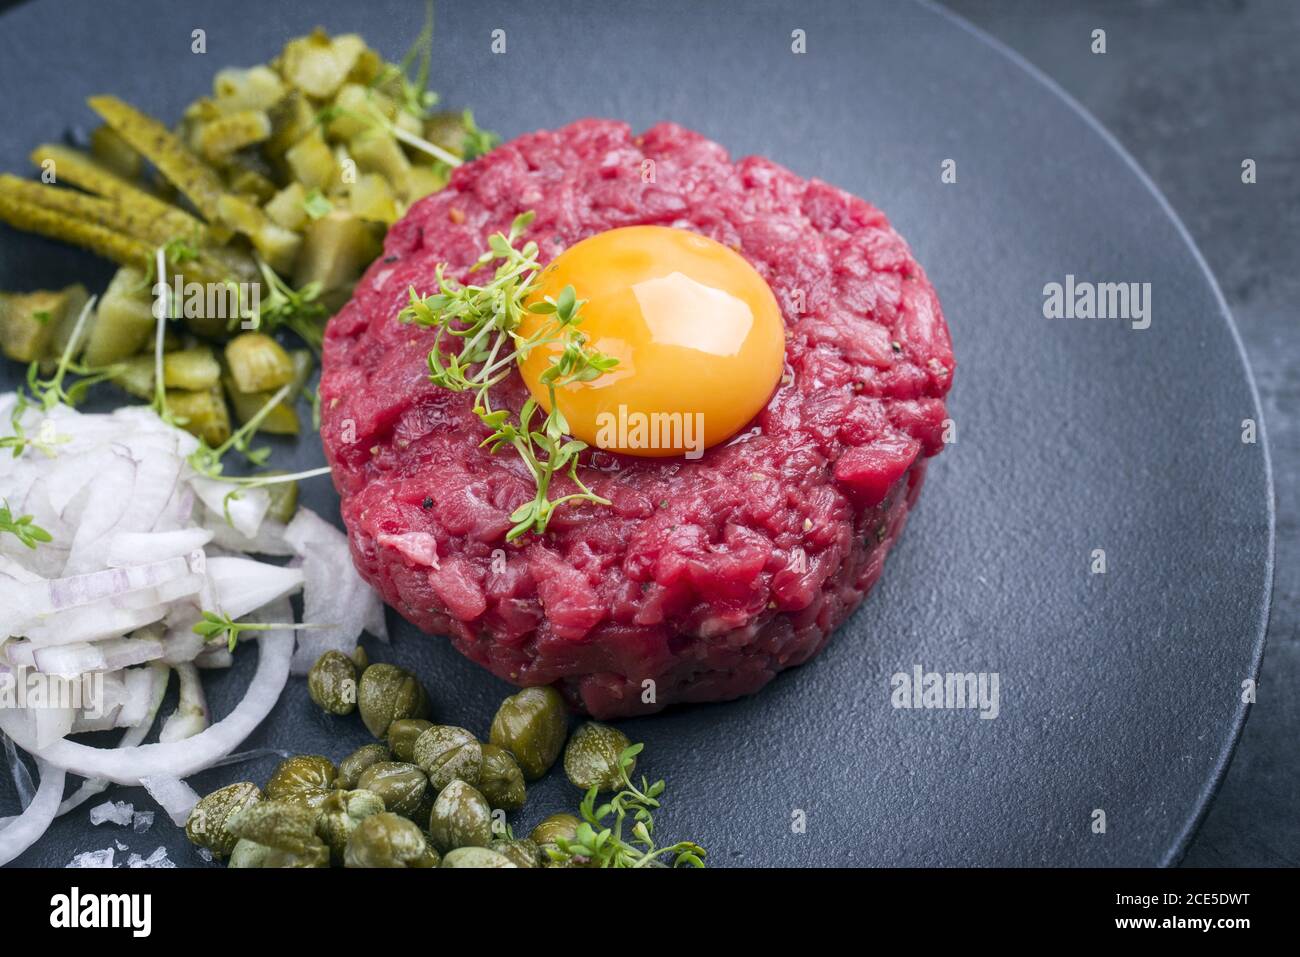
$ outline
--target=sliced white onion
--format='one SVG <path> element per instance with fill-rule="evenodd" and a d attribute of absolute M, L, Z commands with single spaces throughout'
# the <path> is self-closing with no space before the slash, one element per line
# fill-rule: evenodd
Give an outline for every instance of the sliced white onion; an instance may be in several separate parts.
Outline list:
<path fill-rule="evenodd" d="M 0 727 L 12 736 L 18 744 L 55 766 L 85 777 L 104 778 L 119 784 L 137 785 L 143 777 L 171 776 L 181 778 L 190 776 L 232 752 L 270 712 L 287 682 L 293 649 L 293 633 L 290 629 L 261 632 L 257 669 L 243 699 L 229 715 L 194 737 L 168 744 L 158 743 L 118 749 L 95 748 L 65 740 L 58 740 L 43 748 L 37 748 L 27 728 L 15 721 L 13 712 L 0 708 Z"/>
<path fill-rule="evenodd" d="M 203 527 L 212 533 L 214 545 L 237 552 L 275 556 L 291 556 L 294 550 L 284 541 L 285 524 L 270 516 L 264 518 L 255 535 L 250 537 L 242 534 L 225 521 L 221 514 L 212 512 L 205 507 L 200 518 Z"/>
<path fill-rule="evenodd" d="M 301 507 L 286 529 L 285 538 L 301 559 L 304 578 L 303 601 L 303 621 L 328 626 L 301 631 L 292 666 L 294 674 L 305 674 L 324 652 L 334 649 L 350 655 L 363 631 L 375 629 L 383 631 L 383 609 L 378 594 L 360 578 L 352 562 L 346 534 L 307 508 Z"/>
<path fill-rule="evenodd" d="M 33 799 L 35 791 L 35 786 L 27 768 L 18 755 L 16 745 L 7 735 L 0 733 L 0 739 L 3 743 L 6 756 L 20 801 L 20 809 L 25 809 Z"/>
<path fill-rule="evenodd" d="M 184 663 L 174 666 L 180 682 L 179 700 L 176 709 L 165 721 L 159 735 L 159 742 L 165 744 L 180 741 L 197 735 L 209 726 L 209 712 L 197 668 L 191 663 Z"/>
<path fill-rule="evenodd" d="M 259 562 L 251 559 L 221 556 L 207 559 L 207 574 L 214 587 L 216 599 L 222 611 L 232 619 L 238 619 L 279 598 L 297 591 L 303 584 L 303 572 L 296 569 Z"/>
<path fill-rule="evenodd" d="M 150 776 L 141 779 L 141 783 L 150 794 L 178 827 L 184 826 L 192 810 L 199 800 L 199 795 L 181 779 L 167 776 Z"/>
<path fill-rule="evenodd" d="M 200 549 L 213 539 L 213 532 L 203 528 L 187 528 L 168 531 L 118 532 L 111 536 L 108 548 L 106 562 L 111 567 L 147 564 L 178 557 L 185 557 L 195 550 Z"/>
<path fill-rule="evenodd" d="M 270 506 L 269 492 L 261 488 L 243 488 L 233 483 L 202 477 L 194 477 L 190 484 L 204 505 L 215 514 L 223 516 L 229 514 L 230 524 L 239 534 L 249 537 L 255 536 Z"/>
<path fill-rule="evenodd" d="M 40 784 L 32 801 L 25 810 L 0 831 L 0 866 L 8 864 L 43 836 L 56 816 L 62 796 L 67 773 L 62 769 L 51 766 L 38 758 L 37 762 Z"/>

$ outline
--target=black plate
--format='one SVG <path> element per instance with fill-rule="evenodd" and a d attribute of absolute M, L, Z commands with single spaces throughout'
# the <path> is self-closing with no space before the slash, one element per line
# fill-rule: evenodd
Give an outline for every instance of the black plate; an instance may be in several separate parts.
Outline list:
<path fill-rule="evenodd" d="M 1225 768 L 1246 714 L 1241 685 L 1258 673 L 1271 577 L 1272 503 L 1266 448 L 1241 442 L 1242 419 L 1259 419 L 1257 400 L 1225 305 L 1186 233 L 1148 180 L 1102 129 L 1025 64 L 941 11 L 890 3 L 724 5 L 671 2 L 554 5 L 546 12 L 504 2 L 441 5 L 436 46 L 435 87 L 507 137 L 589 115 L 621 117 L 638 129 L 667 118 L 701 130 L 739 155 L 756 152 L 878 202 L 911 243 L 943 299 L 960 362 L 951 404 L 959 439 L 931 468 L 929 487 L 877 590 L 819 658 L 749 699 L 625 723 L 628 734 L 647 742 L 645 769 L 670 781 L 660 834 L 698 838 L 715 864 L 1148 865 L 1176 861 Z M 284 40 L 316 24 L 359 32 L 394 57 L 418 30 L 421 9 L 411 2 L 280 4 L 227 0 L 203 15 L 167 0 L 119 5 L 85 2 L 28 4 L 0 17 L 0 168 L 22 171 L 28 149 L 92 118 L 82 98 L 109 91 L 169 118 L 205 89 L 217 67 L 266 61 Z M 483 732 L 507 687 L 403 624 L 392 645 L 370 650 L 419 670 L 436 700 L 436 716 Z M 1121 322 L 1043 319 L 1043 285 L 1070 275 L 1095 281 L 1152 283 L 1153 324 L 1140 332 Z M 894 710 L 889 677 L 919 664 L 927 670 L 1000 674 L 1001 716 L 981 721 L 973 711 Z M 248 744 L 342 755 L 366 739 L 358 721 L 322 717 L 297 681 Z M 123 842 L 144 855 L 163 843 L 178 863 L 200 862 L 178 831 L 161 821 L 146 835 L 89 826 L 84 809 L 62 820 L 19 863 L 62 866 L 75 852 Z M 0 233 L 0 288 L 104 281 L 110 270 L 87 256 L 7 231 Z M 209 686 L 216 712 L 229 708 L 254 665 L 252 648 Z M 524 828 L 578 796 L 553 774 L 520 817 Z M 198 775 L 197 789 L 270 771 L 265 762 Z M 319 482 L 304 495 L 311 507 L 333 515 L 336 498 Z M 285 458 L 306 467 L 322 460 L 313 440 Z M 207 55 L 190 53 L 190 31 L 207 29 Z M 1089 574 L 1090 554 L 1105 548 L 1108 573 Z M 151 807 L 143 791 L 116 789 L 114 797 Z M 806 30 L 807 54 L 791 53 L 791 30 Z M 17 803 L 8 781 L 0 783 L 0 814 Z M 507 53 L 490 52 L 493 29 L 506 29 Z M 957 183 L 941 183 L 943 160 L 957 161 Z M 1091 830 L 1094 809 L 1106 812 L 1106 833 Z"/>

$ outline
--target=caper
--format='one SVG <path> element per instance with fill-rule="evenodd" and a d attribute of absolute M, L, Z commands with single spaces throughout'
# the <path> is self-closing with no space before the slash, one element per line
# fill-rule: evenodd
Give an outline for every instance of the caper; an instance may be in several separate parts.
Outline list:
<path fill-rule="evenodd" d="M 378 795 L 385 805 L 384 809 L 413 819 L 420 809 L 428 787 L 428 780 L 424 772 L 417 765 L 401 762 L 380 762 L 369 767 L 359 778 L 358 787 Z"/>
<path fill-rule="evenodd" d="M 346 846 L 344 857 L 345 866 L 351 868 L 404 868 L 437 866 L 438 858 L 430 849 L 420 828 L 409 820 L 391 812 L 382 812 L 362 819 L 353 830 Z"/>
<path fill-rule="evenodd" d="M 482 847 L 462 847 L 451 851 L 442 858 L 441 867 L 480 868 L 513 868 L 518 866 L 503 855 Z"/>
<path fill-rule="evenodd" d="M 524 805 L 526 798 L 526 788 L 522 772 L 511 752 L 497 745 L 489 743 L 482 746 L 482 768 L 478 788 L 492 807 L 507 810 L 516 810 Z"/>
<path fill-rule="evenodd" d="M 558 838 L 569 840 L 573 839 L 581 822 L 575 815 L 564 813 L 557 813 L 546 818 L 537 825 L 529 835 L 529 839 L 544 850 L 547 844 L 554 846 Z"/>
<path fill-rule="evenodd" d="M 384 738 L 393 720 L 405 718 L 425 718 L 428 712 L 428 698 L 419 681 L 407 671 L 391 664 L 378 663 L 368 666 L 363 673 L 359 685 L 357 702 L 364 725 L 377 738 Z"/>
<path fill-rule="evenodd" d="M 296 794 L 301 794 L 331 788 L 337 775 L 335 767 L 329 759 L 318 755 L 299 755 L 283 760 L 273 774 L 265 787 L 265 795 L 268 800 L 276 800 Z"/>
<path fill-rule="evenodd" d="M 227 827 L 239 840 L 232 852 L 229 867 L 327 867 L 329 862 L 329 849 L 315 832 L 319 812 L 289 803 L 268 800 L 249 804 L 229 818 Z"/>
<path fill-rule="evenodd" d="M 311 668 L 307 677 L 308 692 L 313 702 L 327 712 L 338 715 L 348 715 L 355 709 L 357 700 L 357 669 L 352 659 L 337 650 L 332 650 L 324 653 Z"/>
<path fill-rule="evenodd" d="M 428 831 L 433 846 L 442 853 L 463 847 L 485 847 L 492 839 L 492 827 L 491 810 L 485 798 L 477 789 L 463 781 L 456 780 L 451 782 L 443 789 L 434 803 L 430 817 Z"/>
<path fill-rule="evenodd" d="M 543 865 L 543 855 L 540 849 L 531 839 L 525 838 L 514 839 L 503 838 L 494 840 L 488 845 L 488 849 L 499 853 L 520 868 L 537 868 Z"/>
<path fill-rule="evenodd" d="M 343 863 L 346 846 L 351 833 L 360 822 L 366 818 L 385 811 L 385 801 L 377 794 L 367 790 L 334 790 L 321 806 L 316 828 L 318 835 L 330 849 L 331 862 L 337 866 Z"/>
<path fill-rule="evenodd" d="M 330 862 L 330 850 L 324 843 L 304 849 L 302 852 L 293 852 L 271 847 L 246 839 L 240 839 L 232 852 L 227 867 L 236 869 L 259 868 L 327 868 Z"/>
<path fill-rule="evenodd" d="M 595 722 L 587 722 L 577 729 L 567 743 L 564 754 L 564 770 L 570 781 L 585 792 L 594 786 L 600 791 L 616 790 L 622 783 L 624 772 L 620 763 L 623 752 L 632 745 L 627 736 L 613 727 Z M 634 755 L 625 773 L 630 776 L 635 766 Z"/>
<path fill-rule="evenodd" d="M 358 674 L 363 673 L 369 665 L 369 659 L 366 651 L 361 645 L 357 645 L 352 654 L 351 659 L 357 670 Z"/>
<path fill-rule="evenodd" d="M 491 725 L 490 742 L 511 751 L 528 781 L 542 777 L 554 763 L 563 748 L 567 730 L 567 716 L 563 699 L 554 688 L 548 686 L 527 688 L 504 700 Z"/>
<path fill-rule="evenodd" d="M 414 761 L 425 771 L 433 788 L 439 792 L 454 780 L 461 780 L 476 786 L 481 777 L 482 751 L 480 743 L 467 730 L 458 727 L 434 725 L 423 732 L 416 741 L 414 748 Z"/>
<path fill-rule="evenodd" d="M 343 759 L 339 764 L 335 783 L 337 787 L 350 790 L 356 788 L 361 774 L 369 767 L 377 763 L 389 761 L 391 757 L 389 750 L 384 743 L 373 743 L 361 747 Z"/>
<path fill-rule="evenodd" d="M 390 724 L 387 734 L 388 746 L 392 754 L 398 761 L 409 762 L 413 761 L 414 745 L 420 734 L 432 726 L 432 722 L 424 719 L 412 718 L 396 719 Z"/>
<path fill-rule="evenodd" d="M 209 794 L 200 800 L 191 811 L 185 826 L 187 836 L 194 844 L 208 849 L 217 858 L 225 857 L 233 851 L 238 839 L 227 827 L 228 819 L 248 805 L 261 800 L 262 796 L 260 789 L 252 782 L 239 782 L 222 788 Z"/>

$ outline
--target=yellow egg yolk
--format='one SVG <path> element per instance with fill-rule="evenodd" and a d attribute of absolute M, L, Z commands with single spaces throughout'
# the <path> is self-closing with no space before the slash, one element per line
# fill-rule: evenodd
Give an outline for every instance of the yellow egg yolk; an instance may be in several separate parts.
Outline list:
<path fill-rule="evenodd" d="M 544 269 L 529 303 L 557 297 L 570 284 L 583 304 L 577 329 L 586 337 L 588 346 L 618 360 L 618 364 L 591 381 L 570 383 L 556 388 L 556 399 L 572 435 L 596 447 L 642 456 L 694 455 L 733 436 L 767 404 L 783 372 L 784 332 L 779 305 L 765 280 L 736 252 L 713 240 L 685 230 L 656 226 L 634 226 L 602 232 L 571 246 Z M 533 348 L 519 368 L 533 396 L 550 413 L 550 393 L 540 378 L 563 347 L 558 341 Z M 527 314 L 518 331 L 524 338 L 555 324 L 552 315 Z"/>

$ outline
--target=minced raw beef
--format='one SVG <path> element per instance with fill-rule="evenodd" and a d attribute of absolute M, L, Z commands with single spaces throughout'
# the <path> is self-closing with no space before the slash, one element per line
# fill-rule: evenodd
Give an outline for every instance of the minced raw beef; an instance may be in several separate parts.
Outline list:
<path fill-rule="evenodd" d="M 456 170 L 447 188 L 419 202 L 388 232 L 384 250 L 325 333 L 321 431 L 358 570 L 399 613 L 499 676 L 520 685 L 556 684 L 577 707 L 601 719 L 650 712 L 672 703 L 727 699 L 757 691 L 780 671 L 814 656 L 875 583 L 922 485 L 927 458 L 941 451 L 954 359 L 939 301 L 904 241 L 874 206 L 821 181 L 805 180 L 761 156 L 731 162 L 722 146 L 677 125 L 661 124 L 636 137 L 623 123 L 587 119 L 560 129 L 525 135 Z M 544 262 L 590 234 L 626 225 L 657 224 L 694 230 L 737 249 L 769 283 L 782 309 L 787 331 L 787 373 L 769 403 L 745 432 L 694 461 L 585 452 L 583 480 L 614 504 L 566 506 L 555 513 L 547 534 L 505 543 L 512 510 L 535 495 L 534 484 L 517 455 L 478 448 L 487 432 L 471 411 L 471 397 L 431 385 L 426 360 L 433 332 L 396 321 L 412 286 L 422 295 L 433 291 L 438 262 L 462 280 L 490 237 L 527 209 L 537 214 L 526 237 L 538 241 Z M 493 405 L 517 410 L 528 394 L 517 373 L 493 392 Z M 567 478 L 552 488 L 552 496 L 572 490 Z"/>

